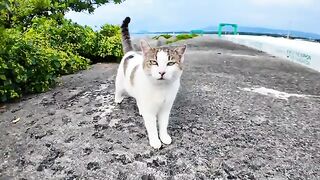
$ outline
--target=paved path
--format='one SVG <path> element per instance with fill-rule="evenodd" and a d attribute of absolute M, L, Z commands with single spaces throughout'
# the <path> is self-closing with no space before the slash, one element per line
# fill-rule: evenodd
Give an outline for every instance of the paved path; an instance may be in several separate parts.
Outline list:
<path fill-rule="evenodd" d="M 49 92 L 25 98 L 20 102 L 6 105 L 8 110 L 0 115 L 0 179 L 205 179 L 316 179 L 320 177 L 320 73 L 248 48 L 227 42 L 200 37 L 192 40 L 188 40 L 189 48 L 186 57 L 186 66 L 182 80 L 182 86 L 172 111 L 169 131 L 173 138 L 173 143 L 157 151 L 149 147 L 143 122 L 139 115 L 133 99 L 127 98 L 121 106 L 113 104 L 114 78 L 117 64 L 96 64 L 89 70 L 61 78 L 61 84 Z M 286 98 L 273 93 L 278 91 L 289 93 L 294 96 Z M 266 91 L 260 92 L 254 88 L 259 88 Z"/>

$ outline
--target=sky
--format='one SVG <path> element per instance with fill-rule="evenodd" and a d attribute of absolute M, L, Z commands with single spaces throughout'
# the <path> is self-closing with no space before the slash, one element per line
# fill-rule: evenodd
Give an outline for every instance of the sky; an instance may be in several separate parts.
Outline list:
<path fill-rule="evenodd" d="M 130 32 L 147 31 L 156 32 L 163 31 L 173 31 L 199 29 L 211 26 L 218 26 L 219 23 L 235 23 L 240 26 L 259 27 L 288 30 L 295 30 L 320 34 L 320 0 L 219 0 L 131 0 L 127 0 L 120 4 L 114 4 L 110 3 L 97 8 L 93 14 L 82 12 L 81 13 L 71 12 L 67 13 L 66 17 L 82 25 L 88 25 L 98 30 L 104 23 L 115 24 L 121 24 L 122 20 L 127 16 L 131 16 Z"/>

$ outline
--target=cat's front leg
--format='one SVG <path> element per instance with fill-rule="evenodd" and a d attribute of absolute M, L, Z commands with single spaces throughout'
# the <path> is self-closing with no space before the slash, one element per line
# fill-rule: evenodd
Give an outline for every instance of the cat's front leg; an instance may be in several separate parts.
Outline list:
<path fill-rule="evenodd" d="M 160 138 L 163 143 L 166 144 L 171 144 L 172 140 L 172 139 L 168 133 L 167 130 L 168 125 L 169 121 L 170 112 L 172 107 L 173 102 L 172 102 L 164 104 L 164 105 L 160 111 L 158 115 L 159 133 Z"/>
<path fill-rule="evenodd" d="M 156 149 L 159 149 L 161 146 L 161 141 L 159 140 L 157 128 L 157 121 L 156 116 L 149 113 L 142 113 L 143 118 L 144 120 L 145 126 L 147 130 L 149 141 L 150 146 Z"/>

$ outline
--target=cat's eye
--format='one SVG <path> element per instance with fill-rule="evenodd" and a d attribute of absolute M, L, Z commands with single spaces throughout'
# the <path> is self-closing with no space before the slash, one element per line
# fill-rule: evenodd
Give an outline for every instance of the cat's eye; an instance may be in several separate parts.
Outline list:
<path fill-rule="evenodd" d="M 157 61 L 153 60 L 149 61 L 150 65 L 158 65 Z"/>
<path fill-rule="evenodd" d="M 168 61 L 167 66 L 171 66 L 175 64 L 175 62 L 169 62 Z"/>

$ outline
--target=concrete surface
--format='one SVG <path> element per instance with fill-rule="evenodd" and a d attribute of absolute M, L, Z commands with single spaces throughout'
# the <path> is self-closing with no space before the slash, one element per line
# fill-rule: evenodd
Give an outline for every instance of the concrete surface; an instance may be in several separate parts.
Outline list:
<path fill-rule="evenodd" d="M 6 110 L 0 116 L 0 179 L 154 179 L 300 179 L 318 179 L 320 175 L 320 120 L 320 74 L 312 70 L 243 46 L 206 37 L 200 37 L 183 43 L 189 44 L 188 52 L 186 56 L 186 65 L 182 80 L 182 85 L 173 108 L 169 128 L 173 143 L 158 150 L 149 147 L 144 126 L 133 99 L 128 98 L 120 105 L 115 105 L 113 101 L 114 81 L 117 64 L 96 64 L 89 70 L 72 75 L 62 77 L 60 85 L 49 92 L 24 98 L 21 102 L 6 105 Z M 284 99 L 243 90 L 243 88 L 263 87 L 283 92 L 310 96 L 295 96 Z"/>

